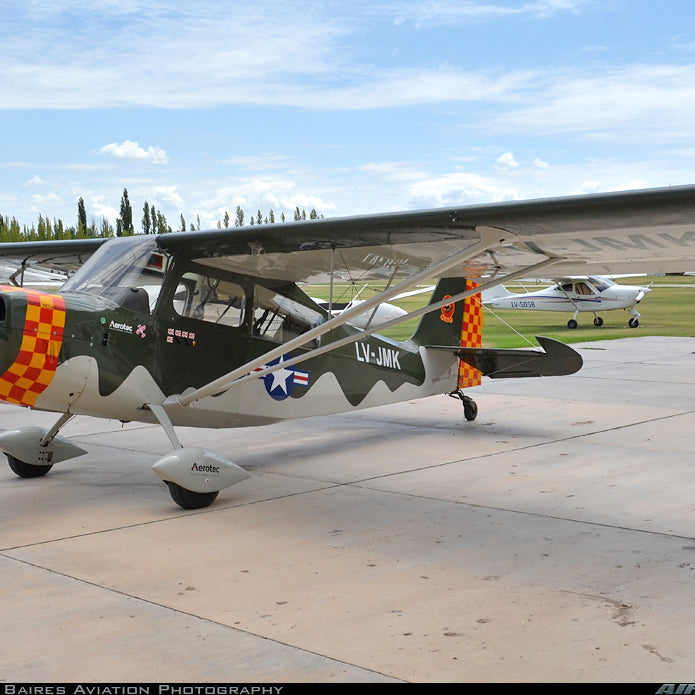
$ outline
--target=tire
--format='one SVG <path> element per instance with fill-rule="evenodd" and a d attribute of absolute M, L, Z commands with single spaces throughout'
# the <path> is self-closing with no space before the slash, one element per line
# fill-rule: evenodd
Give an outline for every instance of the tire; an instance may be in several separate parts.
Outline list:
<path fill-rule="evenodd" d="M 37 465 L 29 464 L 14 457 L 9 454 L 6 454 L 10 469 L 18 476 L 24 478 L 32 478 L 41 477 L 47 474 L 51 469 L 53 465 Z"/>
<path fill-rule="evenodd" d="M 596 327 L 600 327 L 602 326 L 604 322 L 602 317 L 597 316 L 597 317 L 594 318 L 594 324 Z"/>
<path fill-rule="evenodd" d="M 567 324 L 567 327 L 570 329 L 576 329 L 578 325 L 577 321 L 574 319 L 570 319 Z"/>
<path fill-rule="evenodd" d="M 464 402 L 464 415 L 467 421 L 473 421 L 476 419 L 478 412 L 478 408 L 477 403 L 470 399 L 466 402 Z"/>
<path fill-rule="evenodd" d="M 633 318 L 629 320 L 629 327 L 634 328 L 638 327 L 639 325 L 639 321 L 637 318 Z"/>
<path fill-rule="evenodd" d="M 166 481 L 171 496 L 175 503 L 184 509 L 198 509 L 206 507 L 213 503 L 218 495 L 218 491 L 203 493 L 198 493 L 184 488 L 172 482 Z"/>

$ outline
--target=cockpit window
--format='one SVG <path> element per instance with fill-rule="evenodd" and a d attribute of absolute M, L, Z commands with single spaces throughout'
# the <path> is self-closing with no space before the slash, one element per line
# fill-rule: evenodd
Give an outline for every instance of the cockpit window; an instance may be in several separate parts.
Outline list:
<path fill-rule="evenodd" d="M 188 272 L 183 275 L 177 287 L 173 301 L 174 310 L 180 315 L 222 325 L 236 327 L 241 326 L 244 320 L 246 299 L 244 289 L 239 285 L 228 280 L 192 272 Z"/>
<path fill-rule="evenodd" d="M 104 297 L 126 308 L 148 315 L 154 307 L 158 298 L 168 261 L 167 256 L 157 248 L 155 239 L 150 236 L 116 238 L 102 245 L 93 255 L 63 286 L 62 291 L 87 293 Z"/>
<path fill-rule="evenodd" d="M 579 295 L 593 295 L 594 293 L 587 283 L 583 282 L 577 282 L 575 285 L 575 292 Z"/>

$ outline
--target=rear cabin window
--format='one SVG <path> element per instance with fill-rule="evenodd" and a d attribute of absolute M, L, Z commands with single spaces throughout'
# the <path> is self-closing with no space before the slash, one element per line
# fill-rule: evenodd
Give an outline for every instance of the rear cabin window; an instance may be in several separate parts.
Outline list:
<path fill-rule="evenodd" d="M 254 297 L 253 316 L 253 335 L 259 337 L 276 342 L 284 342 L 305 332 L 323 321 L 324 317 L 321 312 L 298 302 L 284 295 L 276 293 L 262 286 L 256 286 Z"/>

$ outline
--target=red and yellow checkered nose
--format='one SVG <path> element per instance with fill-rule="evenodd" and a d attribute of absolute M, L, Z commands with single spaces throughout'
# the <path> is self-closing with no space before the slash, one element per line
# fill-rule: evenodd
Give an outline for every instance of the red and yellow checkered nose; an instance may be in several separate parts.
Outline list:
<path fill-rule="evenodd" d="M 27 305 L 21 344 L 13 362 L 0 377 L 0 400 L 27 406 L 34 406 L 38 397 L 52 381 L 58 364 L 58 356 L 62 345 L 65 322 L 65 302 L 61 296 L 32 290 L 7 287 L 2 287 L 4 293 L 26 294 Z"/>

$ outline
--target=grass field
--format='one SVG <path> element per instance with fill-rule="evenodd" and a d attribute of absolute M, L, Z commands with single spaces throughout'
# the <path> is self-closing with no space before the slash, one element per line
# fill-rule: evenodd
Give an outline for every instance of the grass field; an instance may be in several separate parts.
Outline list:
<path fill-rule="evenodd" d="M 617 282 L 628 284 L 651 285 L 652 290 L 637 307 L 641 316 L 638 328 L 629 328 L 628 324 L 631 314 L 624 310 L 600 312 L 605 324 L 598 328 L 593 325 L 593 313 L 579 313 L 577 319 L 579 327 L 575 329 L 567 329 L 567 321 L 572 317 L 572 313 L 516 310 L 496 311 L 484 309 L 483 346 L 488 347 L 526 347 L 537 344 L 535 336 L 546 336 L 568 343 L 654 335 L 695 337 L 695 276 L 646 276 Z M 384 332 L 393 339 L 402 340 L 411 336 L 418 320 L 412 320 Z M 418 308 L 428 301 L 428 294 L 423 294 L 393 302 L 407 310 Z M 509 283 L 508 290 L 515 292 L 526 291 L 523 287 Z M 360 297 L 366 299 L 373 295 L 365 292 Z M 317 288 L 313 296 L 323 296 Z M 342 301 L 351 299 L 346 295 Z"/>

